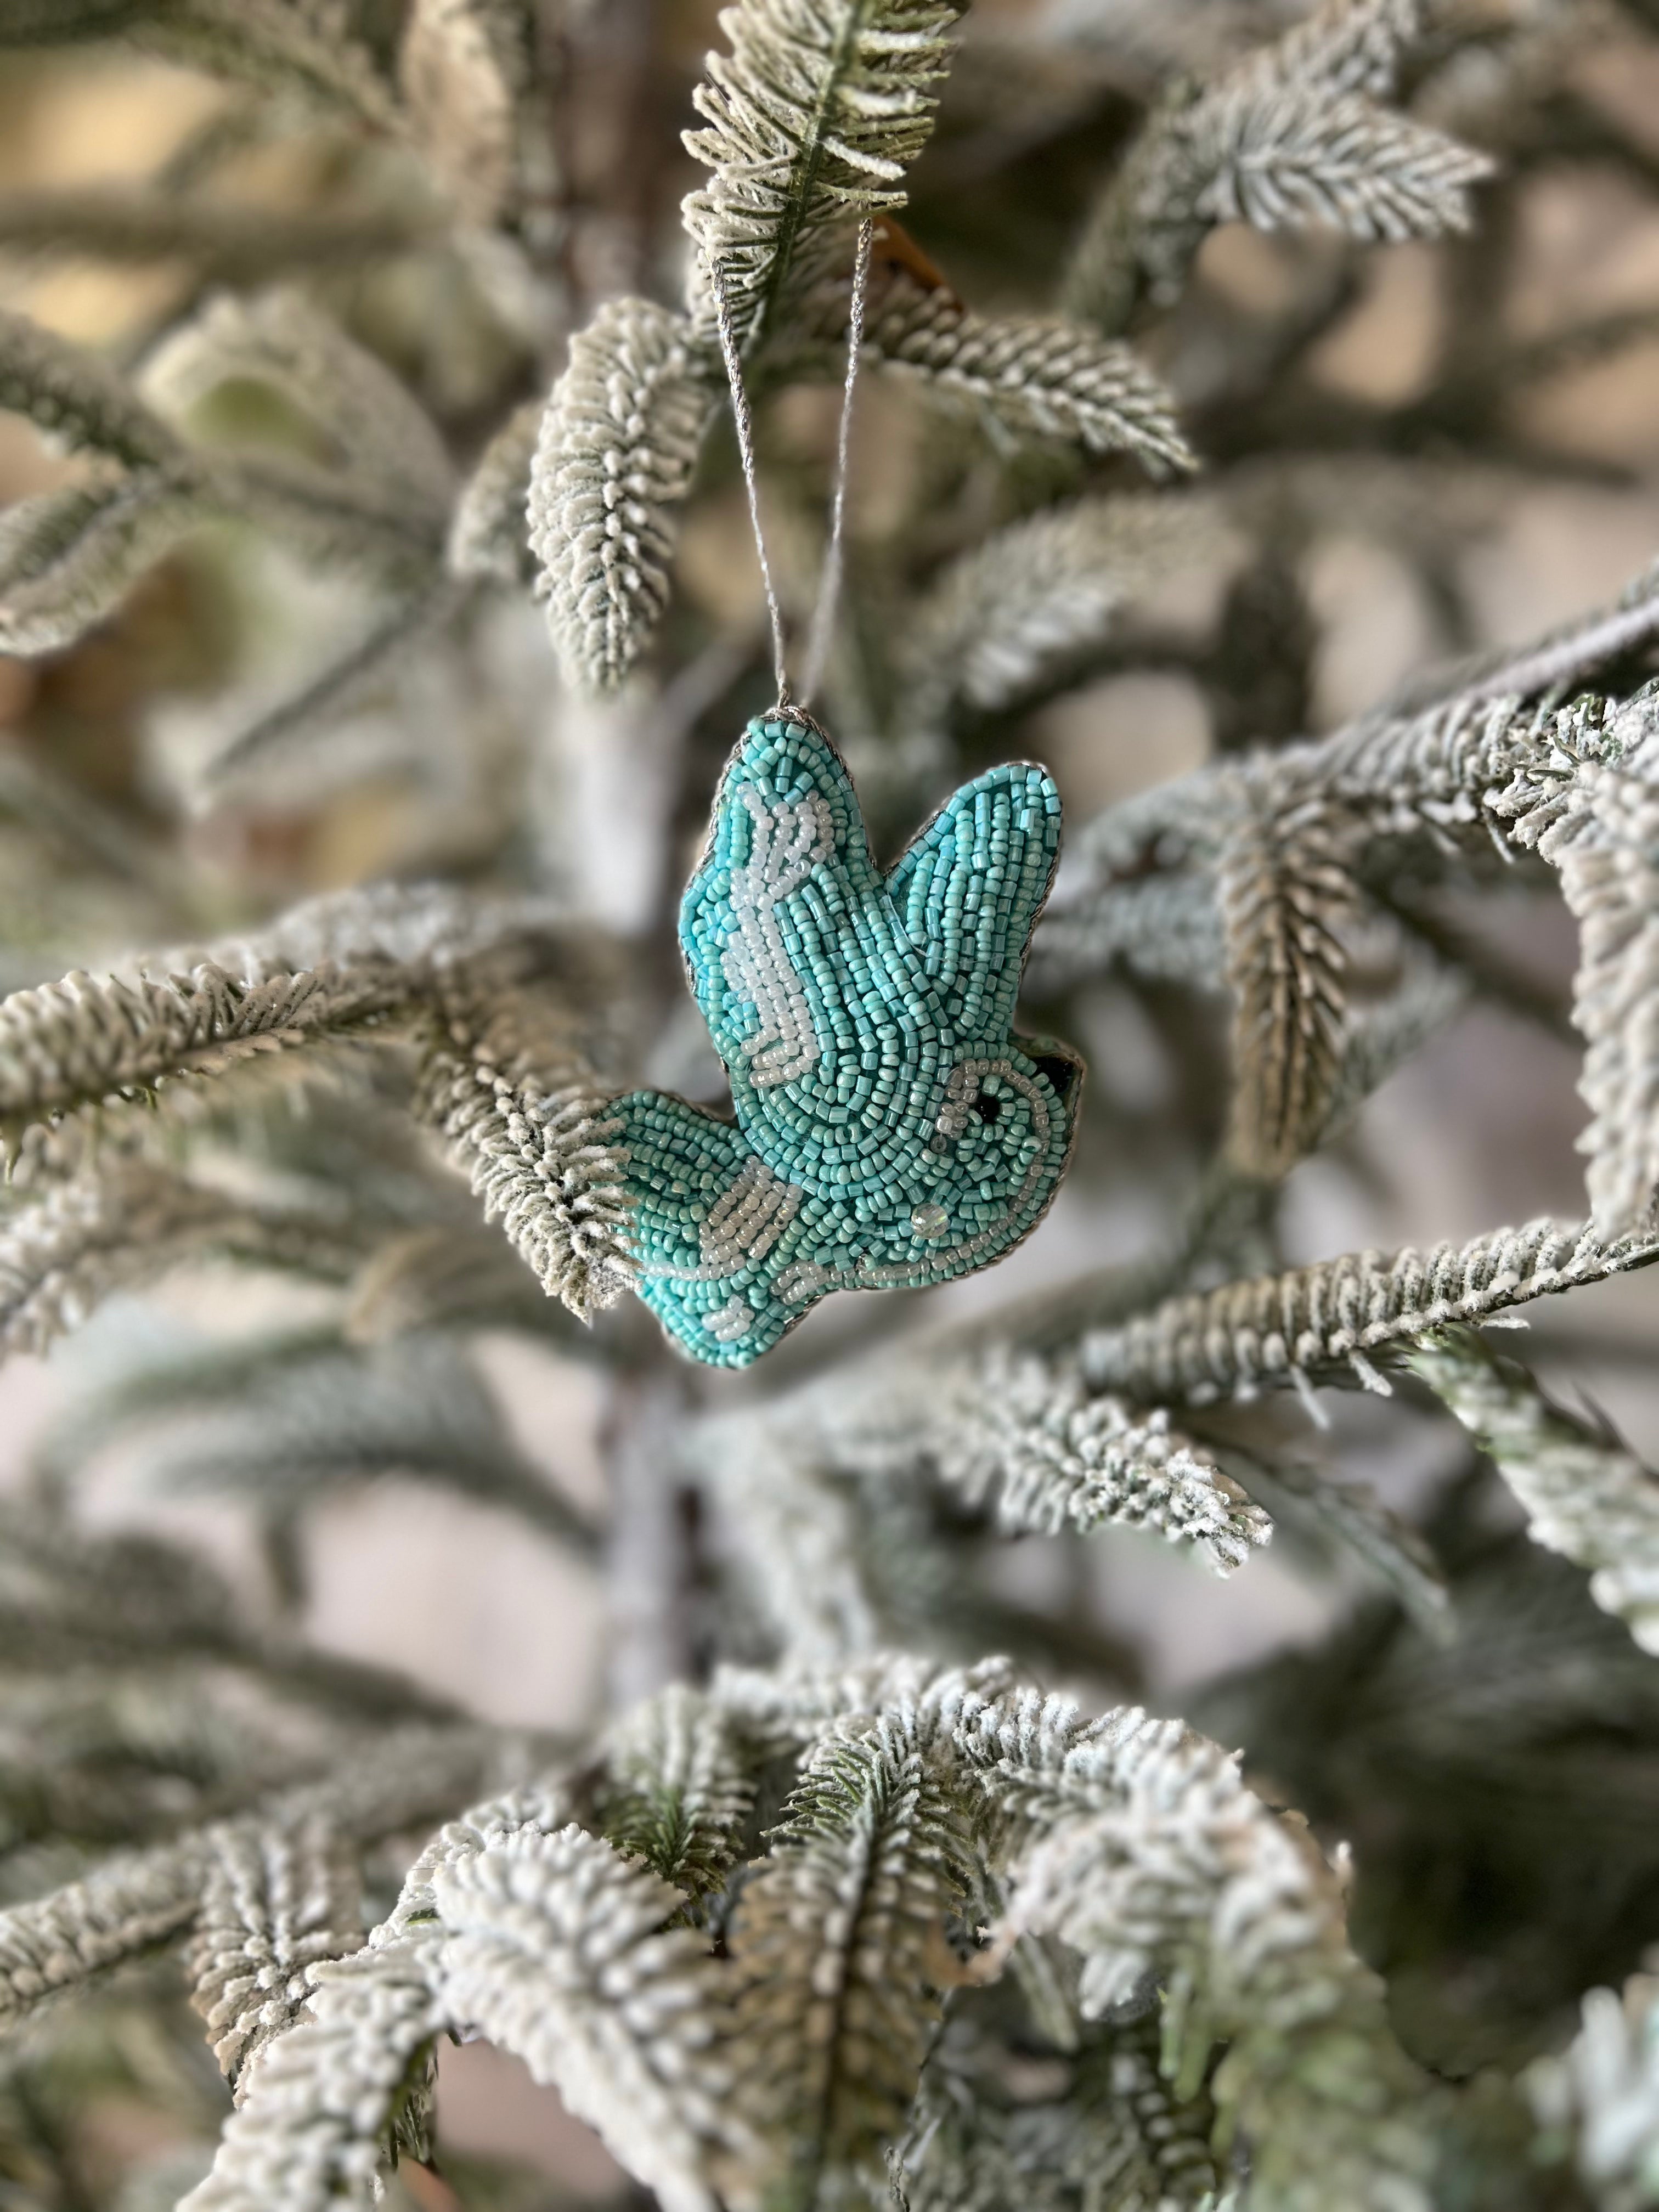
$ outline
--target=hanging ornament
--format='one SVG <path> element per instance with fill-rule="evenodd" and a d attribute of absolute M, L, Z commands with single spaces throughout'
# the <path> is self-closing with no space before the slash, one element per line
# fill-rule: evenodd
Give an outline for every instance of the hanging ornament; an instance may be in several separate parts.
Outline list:
<path fill-rule="evenodd" d="M 1060 799 L 1047 770 L 1024 763 L 994 769 L 955 793 L 884 877 L 875 866 L 851 778 L 829 737 L 788 695 L 782 620 L 761 524 L 750 412 L 726 301 L 710 273 L 771 629 L 779 705 L 750 723 L 725 771 L 713 808 L 708 843 L 681 906 L 680 940 L 691 987 L 732 1085 L 732 1121 L 668 1095 L 640 1091 L 613 1102 L 626 1171 L 638 1292 L 691 1356 L 711 1364 L 745 1366 L 763 1354 L 831 1289 L 924 1288 L 989 1266 L 1029 1233 L 1047 1209 L 1064 1173 L 1075 1133 L 1084 1063 L 1064 1044 L 1015 1037 L 1010 1026 L 1031 935 L 1055 872 L 1060 834 Z M 827 653 L 841 572 L 850 427 L 872 241 L 867 217 L 859 229 L 829 549 L 807 654 L 809 698 Z"/>
<path fill-rule="evenodd" d="M 1073 1147 L 1084 1065 L 1066 1046 L 1015 1036 L 1010 1025 L 1030 936 L 1052 881 L 1061 830 L 1059 793 L 1046 770 L 1023 763 L 994 769 L 957 792 L 884 876 L 875 867 L 851 779 L 830 739 L 804 711 L 788 706 L 751 721 L 726 769 L 714 807 L 708 846 L 683 901 L 679 936 L 693 991 L 731 1081 L 734 1122 L 671 1096 L 641 1091 L 614 1102 L 628 1168 L 639 1293 L 690 1353 L 709 1364 L 743 1367 L 768 1350 L 829 1291 L 926 1287 L 989 1266 L 1030 1231 L 1051 1202 Z"/>

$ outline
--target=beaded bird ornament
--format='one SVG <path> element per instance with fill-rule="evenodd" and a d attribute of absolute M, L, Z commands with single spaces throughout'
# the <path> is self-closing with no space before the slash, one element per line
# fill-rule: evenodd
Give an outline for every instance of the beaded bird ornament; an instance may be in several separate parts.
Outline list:
<path fill-rule="evenodd" d="M 1052 881 L 1060 841 L 1060 799 L 1047 771 L 1024 763 L 994 769 L 955 793 L 884 877 L 875 866 L 849 775 L 827 736 L 800 709 L 786 706 L 752 721 L 728 764 L 714 805 L 709 842 L 683 901 L 679 935 L 692 988 L 731 1081 L 734 1122 L 667 1095 L 640 1091 L 614 1102 L 627 1169 L 638 1292 L 689 1353 L 707 1364 L 744 1367 L 764 1353 L 828 1291 L 933 1285 L 991 1264 L 1030 1231 L 1051 1202 L 1072 1150 L 1083 1067 L 1068 1047 L 1013 1036 L 1010 1026 L 1030 938 Z"/>

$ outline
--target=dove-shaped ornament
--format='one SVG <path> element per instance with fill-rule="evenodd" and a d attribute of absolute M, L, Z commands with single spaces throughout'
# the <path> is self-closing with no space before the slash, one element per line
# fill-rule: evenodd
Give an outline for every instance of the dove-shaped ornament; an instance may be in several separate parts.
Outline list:
<path fill-rule="evenodd" d="M 1014 1036 L 1010 1026 L 1030 935 L 1050 886 L 1060 847 L 1060 799 L 1047 771 L 1024 763 L 996 768 L 956 792 L 884 876 L 875 867 L 848 771 L 822 729 L 788 706 L 752 720 L 726 768 L 714 805 L 709 842 L 684 899 L 679 932 L 690 984 L 731 1082 L 733 1121 L 673 1097 L 642 1090 L 614 1102 L 632 1205 L 629 1232 L 641 1295 L 689 1354 L 710 1364 L 744 1367 L 769 1349 L 828 1291 L 933 1285 L 992 1264 L 1029 1233 L 1050 1204 L 1073 1149 L 1084 1063 L 1065 1045 Z"/>

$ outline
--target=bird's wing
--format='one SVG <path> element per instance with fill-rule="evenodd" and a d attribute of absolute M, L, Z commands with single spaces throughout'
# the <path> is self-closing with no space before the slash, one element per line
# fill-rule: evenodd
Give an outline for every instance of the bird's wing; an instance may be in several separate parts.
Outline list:
<path fill-rule="evenodd" d="M 716 1049 L 732 1074 L 734 1095 L 755 1091 L 780 1091 L 815 1073 L 820 1080 L 858 1044 L 875 951 L 884 991 L 915 989 L 919 974 L 911 950 L 892 926 L 848 771 L 827 738 L 806 720 L 778 713 L 752 721 L 729 763 L 715 800 L 708 847 L 682 903 L 680 933 L 690 981 Z M 894 942 L 884 964 L 871 937 L 884 929 Z"/>
<path fill-rule="evenodd" d="M 886 877 L 886 889 L 957 1037 L 1001 1039 L 1010 1027 L 1032 930 L 1048 892 L 1059 854 L 1061 811 L 1058 789 L 1046 769 L 1019 763 L 994 769 L 956 792 L 910 845 Z"/>

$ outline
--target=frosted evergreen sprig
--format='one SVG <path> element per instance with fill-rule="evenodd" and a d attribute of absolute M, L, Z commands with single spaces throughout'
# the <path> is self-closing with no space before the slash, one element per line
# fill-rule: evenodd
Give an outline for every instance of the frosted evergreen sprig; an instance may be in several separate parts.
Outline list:
<path fill-rule="evenodd" d="M 893 2183 L 910 2212 L 998 2212 L 1012 2204 L 1031 2212 L 1069 2212 L 1080 2197 L 1103 2191 L 1107 2203 L 1158 2207 L 1158 2212 L 1239 2212 L 1237 2191 L 1227 2190 L 1211 2137 L 1216 2115 L 1207 2095 L 1181 2099 L 1159 2073 L 1155 2023 L 1142 2022 L 1110 2032 L 1085 2032 L 1069 2063 L 1067 2094 L 1042 2099 L 1009 2096 L 1000 2076 L 996 2046 L 947 2031 L 925 2069 L 905 2136 L 888 2154 Z"/>
<path fill-rule="evenodd" d="M 392 90 L 367 46 L 353 34 L 351 14 L 343 0 L 170 0 L 166 6 L 134 9 L 115 27 L 138 44 L 168 59 L 345 112 L 375 129 L 393 131 L 400 120 Z"/>
<path fill-rule="evenodd" d="M 1073 2087 L 1046 2118 L 1047 2137 L 1128 2145 L 1189 2203 L 1190 2146 L 1161 2161 L 1135 2132 L 1197 2100 L 1213 2042 L 1230 2045 L 1212 2085 L 1216 2107 L 1284 2204 L 1312 2208 L 1318 2177 L 1338 2172 L 1353 2203 L 1418 2212 L 1426 2146 L 1423 2086 L 1389 2038 L 1376 1982 L 1346 1945 L 1340 1886 L 1296 1821 L 1269 1813 L 1216 1745 L 1133 1710 L 1086 1723 L 1069 1703 L 1019 1686 L 999 1662 L 963 1669 L 888 1654 L 854 1667 L 802 1677 L 724 1674 L 711 1693 L 745 1789 L 787 1747 L 800 1751 L 800 1779 L 764 1856 L 733 1878 L 719 1943 L 681 1921 L 686 1894 L 581 1825 L 592 1784 L 553 1774 L 486 1802 L 443 1828 L 411 1866 L 395 1910 L 349 1957 L 304 1962 L 303 1985 L 257 1931 L 252 1948 L 289 2011 L 245 2075 L 246 2094 L 191 2212 L 304 2212 L 370 2201 L 377 2171 L 399 2142 L 422 2144 L 431 2045 L 439 2033 L 482 2032 L 526 2060 L 676 2212 L 878 2184 L 884 2146 L 923 2168 L 940 2081 L 926 2072 L 947 1996 L 995 1978 L 1024 1936 L 1076 1956 L 1075 1999 L 1086 2020 L 1156 1973 L 1165 1995 L 1162 2073 L 1089 2064 L 1091 2029 L 1078 2037 Z M 662 1791 L 684 1759 L 675 1728 L 629 1728 L 596 1778 L 600 1798 L 623 1777 Z M 258 1878 L 206 1949 L 237 1966 L 246 1953 Z M 171 1860 L 176 1881 L 209 1882 L 208 1834 Z M 963 1916 L 981 1899 L 1007 1900 L 998 1926 L 978 1931 Z M 172 1928 L 198 1907 L 167 1904 Z"/>
<path fill-rule="evenodd" d="M 100 361 L 21 314 L 0 309 L 0 410 L 25 414 L 42 430 L 70 447 L 90 449 L 132 469 L 167 469 L 183 461 L 182 445 L 167 424 L 140 401 L 124 381 Z"/>
<path fill-rule="evenodd" d="M 1342 1063 L 1347 1019 L 1347 951 L 1343 934 L 1360 911 L 1352 871 L 1353 826 L 1316 793 L 1276 787 L 1272 770 L 1253 775 L 1248 769 L 1237 778 L 1235 814 L 1217 872 L 1216 897 L 1223 927 L 1227 980 L 1233 996 L 1234 1093 L 1231 1152 L 1241 1171 L 1270 1180 L 1283 1176 L 1323 1130 Z"/>
<path fill-rule="evenodd" d="M 416 528 L 440 527 L 448 517 L 456 484 L 441 435 L 426 411 L 383 363 L 296 289 L 278 288 L 248 295 L 222 293 L 168 336 L 144 362 L 140 383 L 146 399 L 170 419 L 187 413 L 217 387 L 232 380 L 262 383 L 311 420 L 335 450 L 338 468 L 394 513 L 406 513 Z"/>
<path fill-rule="evenodd" d="M 809 1425 L 739 1419 L 702 1425 L 690 1442 L 688 1461 L 707 1488 L 738 1580 L 781 1651 L 800 1666 L 875 1646 L 885 1639 L 869 1531 L 853 1487 L 840 1479 Z"/>
<path fill-rule="evenodd" d="M 143 574 L 200 524 L 225 512 L 226 501 L 191 471 L 153 469 L 106 476 L 21 501 L 0 512 L 0 652 L 29 657 L 51 653 L 71 642 L 111 612 Z"/>
<path fill-rule="evenodd" d="M 542 1054 L 528 1054 L 517 1030 L 513 998 L 492 1004 L 459 978 L 446 993 L 425 1047 L 417 1083 L 416 1114 L 438 1133 L 485 1204 L 486 1218 L 497 1219 L 550 1295 L 556 1296 L 581 1320 L 619 1297 L 634 1278 L 625 1237 L 628 1208 L 608 1100 L 572 1039 Z"/>
<path fill-rule="evenodd" d="M 1534 853 L 1555 867 L 1582 930 L 1575 1018 L 1588 1042 L 1581 1087 L 1596 1117 L 1583 1140 L 1595 1217 L 1609 1237 L 1638 1224 L 1659 1182 L 1650 1035 L 1656 1018 L 1650 917 L 1655 709 L 1650 687 L 1621 701 L 1592 695 L 1552 712 L 1480 685 L 1413 715 L 1372 715 L 1332 736 L 1197 773 L 1088 824 L 1079 842 L 1094 890 L 1072 896 L 1046 920 L 1036 942 L 1040 969 L 1048 945 L 1063 977 L 1090 957 L 1157 962 L 1148 928 L 1172 922 L 1175 957 L 1195 966 L 1206 941 L 1200 914 L 1212 902 L 1221 913 L 1236 1006 L 1234 1149 L 1242 1164 L 1279 1174 L 1328 1127 L 1347 1036 L 1345 933 L 1366 911 L 1366 872 L 1402 838 L 1441 855 Z M 1547 684 L 1556 663 L 1540 655 L 1532 673 Z"/>
<path fill-rule="evenodd" d="M 124 1417 L 166 1425 L 146 1454 L 147 1473 L 160 1486 L 174 1491 L 228 1492 L 293 1509 L 318 1492 L 394 1474 L 506 1510 L 580 1557 L 593 1556 L 599 1528 L 520 1449 L 464 1343 L 453 1334 L 406 1335 L 362 1348 L 308 1333 L 148 1364 L 88 1393 L 76 1425 L 87 1435 L 118 1431 Z"/>
<path fill-rule="evenodd" d="M 896 720 L 901 727 L 939 727 L 957 703 L 988 712 L 1020 703 L 1052 678 L 1068 676 L 1082 657 L 1111 634 L 1125 608 L 1212 540 L 1220 520 L 1213 504 L 1198 495 L 1165 495 L 1086 496 L 1009 526 L 949 564 L 932 582 L 912 617 L 912 636 L 905 649 L 907 690 Z"/>
<path fill-rule="evenodd" d="M 544 403 L 532 399 L 515 410 L 489 441 L 458 496 L 452 520 L 446 557 L 451 572 L 459 576 L 488 578 L 504 583 L 525 583 L 534 578 L 535 566 L 529 544 L 527 501 L 544 410 Z"/>
<path fill-rule="evenodd" d="M 107 1862 L 82 1880 L 39 1900 L 0 1912 L 0 2031 L 14 2027 L 47 2001 L 187 1929 L 198 1911 L 200 1878 L 199 1854 L 172 1846 Z"/>
<path fill-rule="evenodd" d="M 1164 1990 L 1164 2064 L 1179 2097 L 1198 2090 L 1216 2043 L 1229 2046 L 1211 2085 L 1224 2131 L 1237 2127 L 1252 2146 L 1251 2195 L 1290 2212 L 1320 2212 L 1334 2200 L 1374 2212 L 1428 2212 L 1434 2151 L 1422 2081 L 1389 2034 L 1382 1984 L 1346 1945 L 1340 1884 L 1298 1818 L 1272 1814 L 1241 1782 L 1236 1758 L 1174 1723 L 1125 1714 L 1080 1733 L 1052 1775 L 1024 1780 L 1011 1762 L 1002 1769 L 1026 1818 L 1040 1814 L 1044 1825 L 1010 1869 L 1010 1930 L 1059 1936 L 1081 1957 L 1080 2002 L 1085 2016 L 1101 2017 L 1155 1973 Z"/>
<path fill-rule="evenodd" d="M 1638 1645 L 1659 1652 L 1659 1477 L 1644 1467 L 1613 1432 L 1553 1402 L 1522 1366 L 1500 1357 L 1470 1331 L 1450 1330 L 1430 1335 L 1408 1356 L 1407 1366 L 1432 1389 L 1498 1468 L 1524 1508 L 1534 1540 L 1589 1571 L 1591 1594 L 1598 1606 L 1626 1621 Z"/>
<path fill-rule="evenodd" d="M 0 1003 L 0 1123 L 13 1152 L 31 1131 L 52 1130 L 111 1101 L 148 1098 L 173 1084 L 219 1075 L 241 1061 L 357 1032 L 408 1005 L 411 979 L 392 963 L 372 963 L 356 971 L 329 966 L 290 972 L 256 957 L 240 973 L 214 960 L 200 960 L 185 971 L 98 978 L 76 970 L 59 982 L 15 994 Z"/>
<path fill-rule="evenodd" d="M 325 563 L 357 568 L 402 593 L 416 592 L 438 567 L 453 491 L 451 467 L 435 427 L 384 367 L 295 294 L 274 292 L 249 303 L 222 299 L 159 348 L 142 380 L 165 407 L 182 407 L 228 376 L 252 375 L 282 391 L 339 444 L 338 465 L 331 471 L 291 456 L 239 448 L 216 454 L 185 446 L 166 419 L 96 359 L 22 317 L 0 312 L 0 409 L 23 413 L 64 443 L 92 449 L 105 463 L 95 477 L 21 502 L 0 518 L 0 640 L 7 650 L 39 654 L 70 642 L 112 611 L 143 572 L 204 522 L 247 517 Z"/>
<path fill-rule="evenodd" d="M 674 1685 L 629 1715 L 612 1731 L 606 1746 L 607 1781 L 601 1805 L 602 1825 L 608 1839 L 625 1857 L 642 1863 L 661 1879 L 693 1897 L 720 1888 L 736 1858 L 753 1793 L 726 1713 L 719 1705 L 684 1685 Z"/>
<path fill-rule="evenodd" d="M 1182 84 L 1164 98 L 1098 204 L 1077 250 L 1066 290 L 1067 310 L 1109 331 L 1123 328 L 1143 293 L 1165 306 L 1178 294 L 1205 234 L 1217 223 L 1241 219 L 1264 231 L 1312 224 L 1334 228 L 1361 240 L 1400 240 L 1466 230 L 1470 220 L 1468 187 L 1492 173 L 1488 157 L 1376 101 L 1392 91 L 1396 55 L 1420 33 L 1418 0 L 1328 0 L 1311 21 L 1243 60 L 1207 89 Z"/>
<path fill-rule="evenodd" d="M 198 1917 L 221 1847 L 222 1823 L 185 1832 L 148 1851 L 115 1854 L 85 1876 L 35 1899 L 0 1911 L 0 2033 L 13 2028 L 46 2004 L 113 1967 L 191 1929 Z M 337 1774 L 284 1791 L 269 1801 L 254 1821 L 319 1822 L 363 1844 L 427 1821 L 472 1793 L 514 1754 L 496 1732 L 475 1726 L 441 1733 L 428 1729 L 401 1731 L 361 1752 Z"/>
<path fill-rule="evenodd" d="M 0 1224 L 0 1357 L 16 1352 L 40 1352 L 59 1336 L 80 1326 L 105 1297 L 157 1277 L 192 1259 L 219 1255 L 322 1277 L 347 1275 L 359 1257 L 360 1246 L 336 1226 L 295 1210 L 261 1207 L 189 1179 L 143 1158 L 118 1158 L 103 1171 L 48 1185 L 38 1202 L 22 1206 Z"/>
<path fill-rule="evenodd" d="M 191 2002 L 204 2020 L 216 2056 L 240 2103 L 250 2070 L 266 2045 L 294 2024 L 309 2002 L 316 1966 L 355 1952 L 362 1943 L 360 1876 L 343 1838 L 325 1819 L 314 1814 L 252 1827 L 229 1826 L 214 1832 L 191 1952 Z"/>
<path fill-rule="evenodd" d="M 369 2205 L 374 2202 L 380 2164 L 401 2119 L 420 2130 L 430 2047 L 445 2019 L 432 1987 L 433 1938 L 428 1932 L 385 1934 L 344 1960 L 319 1967 L 304 2022 L 270 2043 L 250 2081 L 247 2096 L 227 2124 L 212 2172 L 181 2203 L 184 2212 L 320 2212 L 330 2204 Z"/>
<path fill-rule="evenodd" d="M 530 473 L 528 499 L 529 543 L 541 567 L 538 591 L 546 599 L 549 623 L 567 679 L 579 689 L 603 691 L 617 684 L 633 665 L 666 605 L 678 513 L 690 490 L 702 438 L 714 410 L 716 358 L 684 317 L 646 300 L 627 298 L 609 301 L 572 341 L 568 362 L 547 401 Z"/>
<path fill-rule="evenodd" d="M 1080 1369 L 1092 1389 L 1120 1392 L 1139 1401 L 1204 1404 L 1349 1371 L 1373 1389 L 1380 1379 L 1371 1360 L 1455 1322 L 1475 1322 L 1533 1300 L 1635 1268 L 1659 1258 L 1659 1240 L 1638 1237 L 1607 1241 L 1590 1225 L 1542 1220 L 1487 1233 L 1462 1246 L 1442 1244 L 1425 1255 L 1407 1248 L 1389 1259 L 1364 1252 L 1175 1298 L 1115 1328 L 1089 1332 L 1078 1346 Z"/>
<path fill-rule="evenodd" d="M 866 326 L 866 350 L 883 368 L 910 376 L 1019 438 L 1061 441 L 1094 454 L 1127 451 L 1156 477 L 1195 468 L 1197 461 L 1179 428 L 1171 394 L 1130 349 L 1073 324 L 1043 317 L 980 317 L 945 286 L 927 287 L 900 270 L 872 304 Z"/>
<path fill-rule="evenodd" d="M 943 1381 L 939 1393 L 942 1411 L 933 1441 L 943 1474 L 976 1502 L 994 1488 L 997 1525 L 1006 1534 L 1124 1525 L 1156 1531 L 1172 1541 L 1189 1545 L 1217 1574 L 1231 1572 L 1271 1535 L 1270 1520 L 1200 1448 L 1170 1427 L 1167 1413 L 1135 1410 L 1112 1395 L 1092 1395 L 1073 1364 L 993 1352 L 978 1371 Z"/>
<path fill-rule="evenodd" d="M 730 2063 L 719 2039 L 720 1971 L 702 1934 L 664 1926 L 683 1902 L 677 1888 L 574 1824 L 550 1834 L 532 1826 L 434 1869 L 431 1897 L 445 1932 L 434 1976 L 447 2014 L 523 2059 L 535 2079 L 556 2086 L 564 2102 L 672 2212 L 712 2212 L 715 2200 L 707 2179 L 710 2150 L 736 2132 L 726 2112 Z"/>
<path fill-rule="evenodd" d="M 1655 697 L 1646 690 L 1616 712 L 1559 718 L 1553 747 L 1541 763 L 1522 763 L 1508 788 L 1491 801 L 1518 843 L 1533 846 L 1559 870 L 1564 898 L 1580 925 L 1580 958 L 1575 982 L 1574 1020 L 1587 1044 L 1578 1086 L 1595 1118 L 1577 1142 L 1590 1161 L 1586 1179 L 1595 1218 L 1609 1231 L 1644 1219 L 1659 1190 L 1659 745 L 1654 742 Z"/>
<path fill-rule="evenodd" d="M 509 202 L 517 179 L 519 106 L 529 75 L 526 12 L 505 0 L 413 0 L 405 18 L 398 57 L 398 86 L 411 134 L 468 220 L 483 225 L 498 217 Z"/>
<path fill-rule="evenodd" d="M 763 2202 L 780 2191 L 811 2202 L 836 2174 L 878 2167 L 882 2143 L 898 2130 L 941 2013 L 941 1993 L 959 1971 L 945 1940 L 944 1918 L 965 1887 L 969 1853 L 967 1826 L 908 1714 L 886 1711 L 868 1726 L 830 1730 L 808 1758 L 766 1864 L 744 1887 L 727 1940 L 734 1974 L 735 2110 L 758 2131 L 763 2148 L 745 2180 L 744 2201 Z"/>
<path fill-rule="evenodd" d="M 684 202 L 684 222 L 697 252 L 692 280 L 692 312 L 709 336 L 714 325 L 711 278 L 718 276 L 741 347 L 772 335 L 786 292 L 800 293 L 820 276 L 851 224 L 862 215 L 904 204 L 904 173 L 928 139 L 962 0 L 740 0 L 720 15 L 731 53 L 711 54 L 694 100 L 707 125 L 685 135 L 686 147 L 712 173 Z"/>

